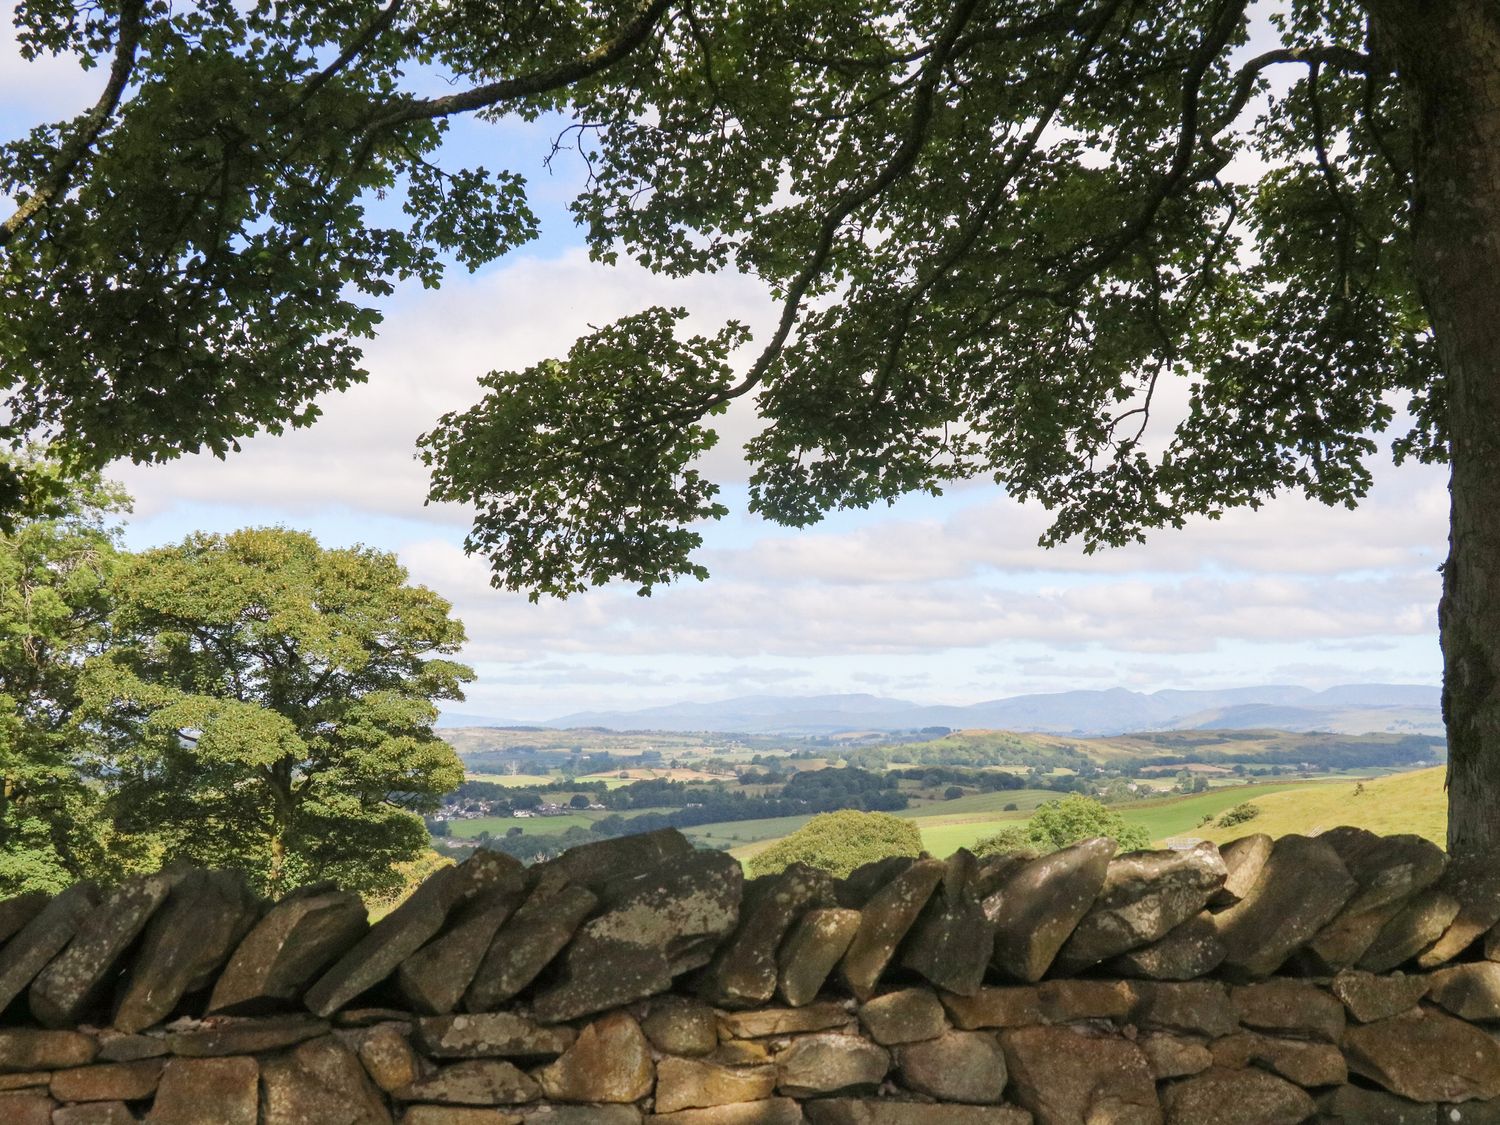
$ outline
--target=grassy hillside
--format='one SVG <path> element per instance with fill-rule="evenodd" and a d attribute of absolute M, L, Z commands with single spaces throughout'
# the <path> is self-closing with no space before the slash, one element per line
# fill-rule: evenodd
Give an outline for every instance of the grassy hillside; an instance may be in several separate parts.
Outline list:
<path fill-rule="evenodd" d="M 1301 781 L 1226 788 L 1195 795 L 1114 806 L 1129 823 L 1144 826 L 1156 843 L 1179 835 L 1221 842 L 1254 832 L 1312 834 L 1340 824 L 1352 824 L 1382 833 L 1417 833 L 1442 844 L 1446 829 L 1442 767 L 1364 780 L 1364 791 L 1355 797 L 1356 780 Z M 1058 794 L 1025 789 L 1017 792 L 981 795 L 897 813 L 918 822 L 926 851 L 944 857 L 1006 826 L 1025 822 L 1029 810 Z M 805 822 L 806 818 L 785 819 L 711 825 L 689 832 L 710 843 L 735 842 L 730 854 L 746 860 Z M 1206 815 L 1218 818 L 1226 810 L 1248 800 L 1263 810 L 1259 817 L 1228 829 L 1200 824 Z M 1009 814 L 999 810 L 1004 800 L 1016 800 L 1022 808 Z"/>
<path fill-rule="evenodd" d="M 1253 831 L 1278 836 L 1292 833 L 1311 834 L 1345 823 L 1381 833 L 1416 833 L 1443 845 L 1446 840 L 1446 799 L 1443 786 L 1444 770 L 1440 767 L 1377 778 L 1363 783 L 1363 791 L 1356 795 L 1357 782 L 1333 782 L 1249 798 L 1262 810 L 1259 817 L 1229 829 L 1207 828 L 1192 833 L 1219 843 Z"/>

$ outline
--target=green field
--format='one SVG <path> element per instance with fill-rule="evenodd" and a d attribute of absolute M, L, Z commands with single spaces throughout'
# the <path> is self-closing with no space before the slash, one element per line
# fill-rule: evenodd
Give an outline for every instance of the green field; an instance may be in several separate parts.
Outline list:
<path fill-rule="evenodd" d="M 486 831 L 493 836 L 504 836 L 512 827 L 521 827 L 524 835 L 533 836 L 556 835 L 574 827 L 588 828 L 595 821 L 614 814 L 610 810 L 577 812 L 547 817 L 517 818 L 506 816 L 487 817 L 449 821 L 451 836 L 456 839 L 471 839 Z M 647 812 L 670 811 L 661 809 L 642 809 L 618 812 L 620 816 L 627 818 Z"/>
<path fill-rule="evenodd" d="M 1206 828 L 1195 834 L 1219 843 L 1255 831 L 1277 836 L 1293 833 L 1312 834 L 1346 823 L 1384 834 L 1410 833 L 1421 835 L 1440 844 L 1446 844 L 1446 804 L 1443 766 L 1429 769 L 1374 778 L 1363 783 L 1363 791 L 1356 794 L 1356 783 L 1349 780 L 1250 798 L 1262 810 L 1260 816 L 1230 829 Z"/>
<path fill-rule="evenodd" d="M 465 781 L 482 782 L 511 787 L 531 787 L 545 785 L 560 779 L 555 777 L 533 774 L 508 774 L 470 773 L 466 775 Z"/>

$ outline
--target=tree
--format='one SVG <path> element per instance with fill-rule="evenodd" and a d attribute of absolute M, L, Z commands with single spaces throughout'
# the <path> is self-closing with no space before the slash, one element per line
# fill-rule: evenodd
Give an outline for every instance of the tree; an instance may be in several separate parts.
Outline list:
<path fill-rule="evenodd" d="M 312 421 L 314 396 L 364 378 L 359 342 L 379 321 L 373 302 L 407 275 L 437 285 L 446 258 L 477 267 L 535 233 L 518 174 L 442 166 L 443 123 L 457 114 L 567 114 L 558 144 L 586 150 L 591 176 L 575 207 L 595 254 L 680 276 L 734 267 L 762 279 L 783 304 L 774 328 L 741 366 L 742 325 L 682 339 L 682 309 L 647 309 L 595 330 L 557 359 L 485 377 L 481 403 L 440 419 L 423 444 L 436 498 L 475 505 L 470 548 L 490 555 L 498 585 L 558 596 L 617 577 L 642 588 L 703 573 L 695 522 L 727 512 L 695 461 L 716 439 L 711 420 L 734 400 L 752 395 L 766 425 L 750 443 L 753 509 L 787 525 L 984 475 L 1055 511 L 1047 543 L 1078 536 L 1090 550 L 1294 489 L 1326 503 L 1353 505 L 1367 492 L 1376 437 L 1405 413 L 1395 455 L 1452 465 L 1452 532 L 1440 612 L 1450 753 L 1450 844 L 1455 850 L 1500 851 L 1500 592 L 1491 561 L 1500 541 L 1500 310 L 1500 11 L 1491 0 L 1190 0 L 1165 6 L 1105 0 L 951 0 L 937 4 L 763 0 L 730 6 L 643 0 L 548 0 L 526 5 L 152 5 L 134 0 L 90 7 L 43 0 L 18 7 L 19 41 L 28 52 L 71 51 L 108 66 L 97 105 L 75 120 L 39 128 L 0 152 L 0 189 L 20 202 L 0 224 L 0 368 L 12 441 L 40 433 L 84 465 L 232 448 L 240 435 Z M 1190 398 L 1182 418 L 1160 418 L 1161 387 L 1176 379 Z M 424 97 L 407 74 L 452 74 L 452 91 Z"/>
<path fill-rule="evenodd" d="M 748 873 L 754 877 L 778 873 L 793 863 L 801 863 L 827 871 L 836 877 L 845 877 L 862 865 L 892 856 L 919 856 L 922 852 L 920 831 L 912 821 L 886 813 L 846 810 L 816 815 L 799 828 L 749 860 Z"/>
<path fill-rule="evenodd" d="M 973 849 L 977 856 L 1026 850 L 1048 853 L 1093 837 L 1107 836 L 1114 839 L 1120 853 L 1150 848 L 1151 837 L 1143 826 L 1128 824 L 1120 813 L 1107 807 L 1097 800 L 1078 794 L 1071 794 L 1062 799 L 1042 803 L 1026 824 L 1007 828 L 978 842 Z"/>
<path fill-rule="evenodd" d="M 574 794 L 569 803 L 569 807 L 578 810 L 587 809 L 591 803 L 588 795 L 584 794 Z"/>
<path fill-rule="evenodd" d="M 112 810 L 121 828 L 160 838 L 167 858 L 244 869 L 270 894 L 323 877 L 364 892 L 388 892 L 399 884 L 397 865 L 415 862 L 429 847 L 421 816 L 463 781 L 463 768 L 454 751 L 432 733 L 436 699 L 462 699 L 461 684 L 473 678 L 471 670 L 446 658 L 465 638 L 446 601 L 427 589 L 411 585 L 393 555 L 369 549 L 323 549 L 310 535 L 281 529 L 251 529 L 224 535 L 195 534 L 179 545 L 136 554 L 112 579 L 111 645 L 86 663 L 82 687 L 87 717 L 107 741 Z"/>
<path fill-rule="evenodd" d="M 56 891 L 78 878 L 101 873 L 108 847 L 98 820 L 98 791 L 84 783 L 90 743 L 76 722 L 79 668 L 104 644 L 108 578 L 122 559 L 114 517 L 129 508 L 128 497 L 118 488 L 93 475 L 68 482 L 54 463 L 29 455 L 19 459 L 18 470 L 49 480 L 49 503 L 0 534 L 0 898 L 35 890 Z"/>

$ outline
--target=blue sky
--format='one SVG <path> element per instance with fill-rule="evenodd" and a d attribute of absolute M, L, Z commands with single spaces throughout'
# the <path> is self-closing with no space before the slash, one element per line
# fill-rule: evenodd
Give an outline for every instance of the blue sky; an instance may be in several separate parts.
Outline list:
<path fill-rule="evenodd" d="M 738 275 L 671 283 L 628 265 L 610 269 L 589 262 L 564 206 L 581 169 L 564 157 L 551 174 L 542 167 L 551 136 L 544 126 L 462 124 L 451 146 L 468 159 L 528 176 L 544 237 L 477 275 L 455 270 L 440 293 L 410 285 L 387 302 L 384 328 L 369 349 L 370 383 L 324 403 L 325 415 L 310 431 L 254 439 L 226 463 L 195 456 L 161 467 L 117 467 L 136 500 L 126 539 L 136 549 L 174 541 L 193 530 L 279 524 L 311 530 L 326 544 L 365 543 L 397 552 L 414 577 L 452 600 L 470 635 L 466 656 L 481 674 L 461 712 L 527 720 L 593 707 L 625 707 L 762 692 L 864 691 L 934 702 L 968 702 L 1022 692 L 1122 686 L 1146 690 L 1264 683 L 1439 682 L 1436 608 L 1446 536 L 1445 472 L 1376 461 L 1377 488 L 1360 510 L 1332 510 L 1294 498 L 1156 536 L 1145 545 L 1088 557 L 1069 547 L 1046 552 L 1035 545 L 1047 517 L 983 482 L 876 511 L 837 514 L 810 531 L 792 532 L 746 516 L 740 444 L 755 428 L 750 408 L 731 414 L 708 466 L 736 513 L 703 531 L 710 582 L 679 585 L 645 600 L 620 587 L 540 606 L 488 586 L 486 565 L 463 554 L 464 511 L 424 506 L 425 476 L 414 458 L 414 439 L 443 412 L 475 401 L 478 376 L 560 354 L 585 328 L 656 303 L 684 304 L 708 331 L 730 316 L 763 327 L 771 304 L 755 283 Z M 0 135 L 12 137 L 40 119 L 76 113 L 92 101 L 100 78 L 62 60 L 26 65 L 15 56 L 7 17 L 0 35 Z"/>

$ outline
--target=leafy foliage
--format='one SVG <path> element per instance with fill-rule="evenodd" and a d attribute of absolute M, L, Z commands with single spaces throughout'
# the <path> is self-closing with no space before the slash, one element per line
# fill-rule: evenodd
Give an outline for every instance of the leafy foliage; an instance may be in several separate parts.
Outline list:
<path fill-rule="evenodd" d="M 433 733 L 434 699 L 460 699 L 471 670 L 443 657 L 463 643 L 463 632 L 442 597 L 409 583 L 393 555 L 368 549 L 324 550 L 309 535 L 280 529 L 252 529 L 225 535 L 195 534 L 179 545 L 134 555 L 112 580 L 111 645 L 86 663 L 82 688 L 88 718 L 106 740 L 112 812 L 123 829 L 159 840 L 166 857 L 247 870 L 270 892 L 327 877 L 360 891 L 389 891 L 401 878 L 394 865 L 416 859 L 428 845 L 421 816 L 462 781 L 462 764 Z"/>
<path fill-rule="evenodd" d="M 62 498 L 0 536 L 0 897 L 36 890 L 55 891 L 83 874 L 101 874 L 110 866 L 113 845 L 98 815 L 98 792 L 83 781 L 90 743 L 76 722 L 79 668 L 86 657 L 100 651 L 106 639 L 107 583 L 121 558 L 112 518 L 129 506 L 123 492 L 94 476 L 67 484 L 56 464 L 31 455 L 11 460 L 17 470 L 59 485 L 49 491 Z"/>
<path fill-rule="evenodd" d="M 1059 800 L 1047 802 L 1038 807 L 1026 824 L 1007 828 L 977 842 L 973 849 L 976 855 L 1033 851 L 1040 853 L 1051 852 L 1093 837 L 1106 836 L 1115 840 L 1119 851 L 1125 852 L 1150 848 L 1150 836 L 1143 827 L 1128 824 L 1120 813 L 1091 798 L 1072 793 Z"/>
<path fill-rule="evenodd" d="M 912 821 L 886 813 L 847 810 L 820 814 L 749 861 L 748 869 L 752 877 L 777 873 L 793 863 L 801 863 L 827 871 L 838 877 L 844 877 L 864 864 L 892 856 L 918 856 L 922 851 L 920 832 Z"/>
<path fill-rule="evenodd" d="M 1232 827 L 1249 821 L 1260 815 L 1261 810 L 1256 804 L 1249 802 L 1244 802 L 1224 812 L 1215 823 L 1217 827 Z"/>

